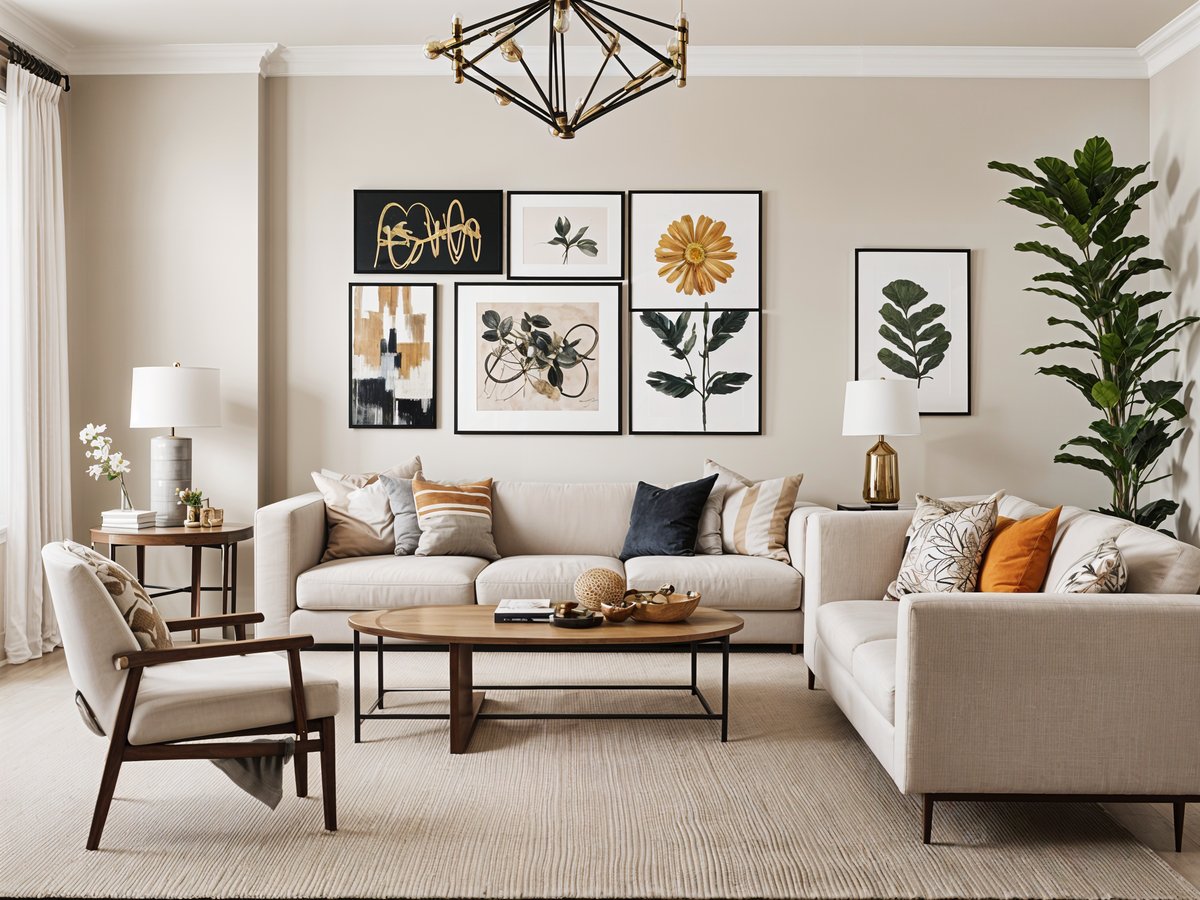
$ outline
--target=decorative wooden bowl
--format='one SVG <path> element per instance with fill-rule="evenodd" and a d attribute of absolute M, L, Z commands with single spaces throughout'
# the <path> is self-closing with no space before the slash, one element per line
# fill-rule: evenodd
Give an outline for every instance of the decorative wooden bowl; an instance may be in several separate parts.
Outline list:
<path fill-rule="evenodd" d="M 635 609 L 632 615 L 634 620 L 643 622 L 672 623 L 684 621 L 696 610 L 701 599 L 699 593 L 694 593 L 690 596 L 683 594 L 676 593 L 670 595 L 666 604 L 639 604 Z"/>
<path fill-rule="evenodd" d="M 606 620 L 613 623 L 618 623 L 623 622 L 631 616 L 636 610 L 636 605 L 631 603 L 627 605 L 617 605 L 623 602 L 619 600 L 614 603 L 604 602 L 601 606 L 601 612 Z"/>

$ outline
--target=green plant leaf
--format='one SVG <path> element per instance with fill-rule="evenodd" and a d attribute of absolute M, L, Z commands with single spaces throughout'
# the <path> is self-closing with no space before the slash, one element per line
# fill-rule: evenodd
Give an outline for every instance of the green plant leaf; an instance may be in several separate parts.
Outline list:
<path fill-rule="evenodd" d="M 586 240 L 577 244 L 577 249 L 578 249 L 587 256 L 594 257 L 598 255 L 598 248 L 595 242 L 587 241 Z"/>
<path fill-rule="evenodd" d="M 546 328 L 551 326 L 550 320 L 544 316 L 539 314 L 540 315 L 533 315 L 530 320 L 532 325 L 537 328 Z"/>
<path fill-rule="evenodd" d="M 695 391 L 694 385 L 683 378 L 669 373 L 658 371 L 648 372 L 646 383 L 654 389 L 670 397 L 681 398 L 688 396 Z"/>
<path fill-rule="evenodd" d="M 1159 499 L 1138 507 L 1134 520 L 1137 524 L 1156 529 L 1170 516 L 1175 514 L 1179 507 L 1178 502 L 1168 499 Z M 1175 536 L 1169 531 L 1165 531 L 1167 535 Z"/>
<path fill-rule="evenodd" d="M 1068 254 L 1057 248 L 1042 242 L 1034 241 L 1028 241 L 1015 244 L 1014 249 L 1019 252 L 1033 252 L 1047 257 L 1058 263 L 1068 270 L 1074 271 L 1080 263 Z"/>
<path fill-rule="evenodd" d="M 989 169 L 1003 172 L 1015 175 L 1026 180 L 1031 181 L 1041 186 L 1045 186 L 1045 180 L 1038 176 L 1028 169 L 1022 166 L 1015 164 L 992 161 L 987 164 Z"/>
<path fill-rule="evenodd" d="M 569 219 L 559 216 L 556 221 L 555 226 L 555 230 L 558 235 L 563 238 L 566 239 L 570 231 L 570 224 Z"/>
<path fill-rule="evenodd" d="M 498 333 L 495 329 L 487 329 L 481 333 L 481 338 L 485 341 L 492 342 L 496 342 L 500 340 L 500 337 Z"/>
<path fill-rule="evenodd" d="M 653 311 L 643 311 L 638 319 L 647 327 L 668 347 L 674 346 L 675 342 L 673 338 L 673 327 L 671 321 L 663 314 Z"/>
<path fill-rule="evenodd" d="M 895 304 L 901 310 L 905 312 L 928 297 L 928 293 L 923 287 L 916 283 L 905 279 L 898 279 L 884 286 L 881 291 L 884 296 Z"/>
<path fill-rule="evenodd" d="M 748 320 L 749 312 L 745 310 L 726 310 L 718 315 L 712 322 L 711 335 L 706 344 L 705 353 L 711 353 L 718 349 L 730 340 L 733 335 L 741 331 Z"/>
<path fill-rule="evenodd" d="M 1091 394 L 1092 398 L 1101 408 L 1110 409 L 1118 404 L 1120 400 L 1120 392 L 1116 385 L 1111 380 L 1099 380 L 1091 387 Z"/>
<path fill-rule="evenodd" d="M 751 373 L 739 372 L 717 372 L 710 377 L 707 387 L 709 394 L 722 395 L 735 393 L 743 387 L 752 377 Z"/>
<path fill-rule="evenodd" d="M 1100 136 L 1094 136 L 1086 141 L 1084 147 L 1074 152 L 1074 159 L 1077 171 L 1078 177 L 1089 189 L 1098 184 L 1101 178 L 1109 173 L 1113 165 L 1114 157 L 1111 145 L 1108 140 Z"/>
<path fill-rule="evenodd" d="M 888 348 L 881 348 L 877 354 L 878 360 L 889 369 L 903 377 L 915 380 L 919 378 L 919 372 L 914 364 L 902 358 Z"/>
<path fill-rule="evenodd" d="M 498 329 L 501 319 L 498 313 L 494 310 L 486 310 L 481 317 L 483 324 L 487 327 L 493 329 Z"/>
<path fill-rule="evenodd" d="M 1101 473 L 1111 479 L 1115 478 L 1116 474 L 1111 465 L 1102 460 L 1066 453 L 1057 453 L 1053 462 L 1081 466 Z"/>
<path fill-rule="evenodd" d="M 501 320 L 497 329 L 501 337 L 506 337 L 512 332 L 514 321 L 512 317 L 506 317 Z"/>

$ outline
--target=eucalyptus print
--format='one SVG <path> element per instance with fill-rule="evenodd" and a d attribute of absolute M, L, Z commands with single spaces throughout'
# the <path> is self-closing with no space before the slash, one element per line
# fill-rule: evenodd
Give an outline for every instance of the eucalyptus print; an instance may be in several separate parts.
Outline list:
<path fill-rule="evenodd" d="M 568 261 L 568 256 L 571 249 L 577 249 L 586 256 L 593 257 L 598 256 L 598 245 L 594 239 L 585 237 L 589 226 L 584 226 L 579 229 L 574 236 L 570 236 L 571 228 L 570 220 L 560 215 L 556 221 L 555 226 L 556 238 L 545 243 L 552 245 L 561 245 L 563 249 L 562 264 L 566 265 Z"/>
<path fill-rule="evenodd" d="M 900 352 L 887 347 L 879 349 L 877 357 L 884 366 L 902 377 L 916 380 L 918 388 L 943 361 L 952 340 L 952 334 L 937 320 L 947 312 L 943 305 L 935 303 L 916 309 L 928 296 L 928 292 L 920 285 L 908 279 L 897 279 L 883 287 L 882 294 L 889 301 L 878 310 L 885 324 L 879 327 L 879 334 Z"/>

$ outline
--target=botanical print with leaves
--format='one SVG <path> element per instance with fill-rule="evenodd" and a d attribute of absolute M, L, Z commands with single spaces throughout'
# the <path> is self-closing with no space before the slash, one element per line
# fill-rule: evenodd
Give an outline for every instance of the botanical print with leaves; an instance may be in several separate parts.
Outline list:
<path fill-rule="evenodd" d="M 952 340 L 952 334 L 937 320 L 945 315 L 946 309 L 943 304 L 933 303 L 917 308 L 929 295 L 925 288 L 911 280 L 899 279 L 885 285 L 881 292 L 889 302 L 880 307 L 879 313 L 884 322 L 879 328 L 879 334 L 894 347 L 882 347 L 877 354 L 879 361 L 892 371 L 905 378 L 916 380 L 918 389 L 943 362 Z"/>
<path fill-rule="evenodd" d="M 521 262 L 526 265 L 601 266 L 608 263 L 608 210 L 603 207 L 559 207 L 527 206 L 521 209 L 523 246 Z"/>
<path fill-rule="evenodd" d="M 476 304 L 477 410 L 527 411 L 536 410 L 563 411 L 592 411 L 598 408 L 601 391 L 600 376 L 600 309 L 598 303 L 509 303 Z"/>

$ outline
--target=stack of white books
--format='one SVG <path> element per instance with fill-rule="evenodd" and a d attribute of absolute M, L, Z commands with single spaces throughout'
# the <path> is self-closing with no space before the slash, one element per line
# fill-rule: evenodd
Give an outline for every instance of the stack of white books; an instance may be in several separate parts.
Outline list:
<path fill-rule="evenodd" d="M 111 531 L 137 531 L 141 529 L 155 527 L 156 513 L 152 510 L 115 509 L 102 512 L 102 528 Z"/>
<path fill-rule="evenodd" d="M 549 599 L 502 599 L 494 611 L 494 621 L 498 623 L 503 622 L 549 622 L 553 615 L 553 605 Z"/>

